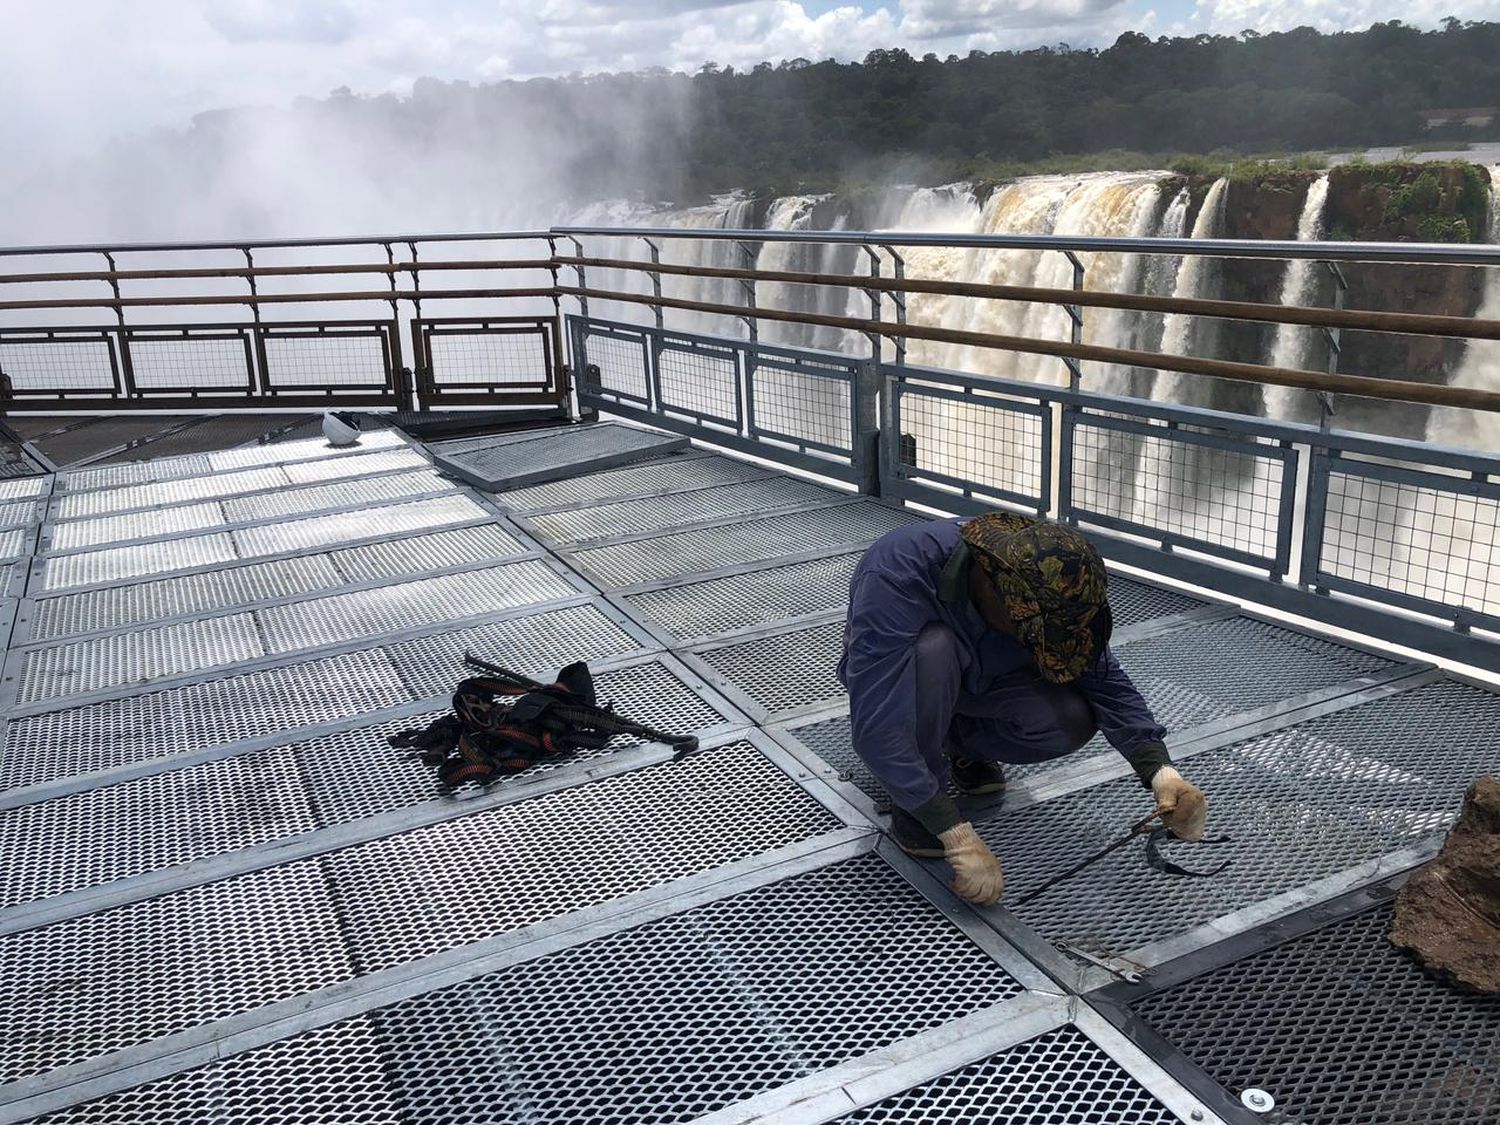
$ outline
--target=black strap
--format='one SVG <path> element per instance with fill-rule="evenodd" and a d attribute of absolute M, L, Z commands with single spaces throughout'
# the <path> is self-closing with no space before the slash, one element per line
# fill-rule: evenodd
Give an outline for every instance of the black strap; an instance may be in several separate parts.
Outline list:
<path fill-rule="evenodd" d="M 1220 874 L 1231 865 L 1232 860 L 1226 860 L 1214 869 L 1203 871 L 1187 869 L 1163 856 L 1160 851 L 1160 847 L 1166 837 L 1177 839 L 1167 827 L 1153 829 L 1147 836 L 1146 849 L 1147 864 L 1154 870 L 1169 875 L 1189 877 L 1210 877 Z M 1205 837 L 1195 843 L 1210 845 L 1232 843 L 1231 837 Z"/>

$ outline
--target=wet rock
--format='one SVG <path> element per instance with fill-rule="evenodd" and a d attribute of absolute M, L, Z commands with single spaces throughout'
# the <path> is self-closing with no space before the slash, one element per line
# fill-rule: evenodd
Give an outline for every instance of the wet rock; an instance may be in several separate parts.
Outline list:
<path fill-rule="evenodd" d="M 1500 993 L 1500 780 L 1490 774 L 1473 783 L 1465 797 L 1463 810 L 1437 858 L 1410 878 L 1397 897 L 1390 939 L 1396 946 L 1410 951 L 1428 970 L 1466 989 L 1486 993 Z"/>

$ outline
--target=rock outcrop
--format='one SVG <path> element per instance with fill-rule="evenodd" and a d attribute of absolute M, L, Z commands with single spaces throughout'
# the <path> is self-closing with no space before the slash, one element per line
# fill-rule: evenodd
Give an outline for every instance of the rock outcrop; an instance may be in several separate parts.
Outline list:
<path fill-rule="evenodd" d="M 1410 878 L 1397 897 L 1390 939 L 1393 944 L 1411 952 L 1429 971 L 1466 989 L 1486 993 L 1500 993 L 1500 780 L 1490 774 L 1473 783 L 1466 794 L 1462 812 L 1436 860 Z"/>

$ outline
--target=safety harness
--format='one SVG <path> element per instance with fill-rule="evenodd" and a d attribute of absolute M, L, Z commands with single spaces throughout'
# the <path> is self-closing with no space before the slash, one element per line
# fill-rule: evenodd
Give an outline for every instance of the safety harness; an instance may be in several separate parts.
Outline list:
<path fill-rule="evenodd" d="M 483 785 L 499 775 L 519 773 L 541 762 L 567 758 L 579 750 L 603 748 L 612 738 L 623 734 L 664 743 L 685 754 L 698 748 L 696 736 L 665 733 L 617 714 L 611 705 L 599 705 L 590 671 L 584 662 L 571 663 L 559 671 L 556 681 L 548 685 L 465 653 L 464 665 L 486 674 L 459 682 L 453 697 L 453 710 L 425 727 L 400 731 L 387 739 L 391 747 L 418 750 L 423 763 L 436 768 L 440 782 L 452 789 L 471 781 Z"/>

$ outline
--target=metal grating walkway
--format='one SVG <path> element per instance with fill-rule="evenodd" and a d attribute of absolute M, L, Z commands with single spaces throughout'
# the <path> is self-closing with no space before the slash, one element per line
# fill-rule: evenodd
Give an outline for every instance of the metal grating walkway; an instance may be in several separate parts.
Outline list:
<path fill-rule="evenodd" d="M 1110 580 L 1120 657 L 1168 726 L 1183 771 L 1207 787 L 1236 864 L 1222 880 L 1165 880 L 1128 853 L 1018 912 L 968 909 L 944 888 L 944 865 L 910 860 L 879 834 L 882 793 L 853 750 L 837 662 L 849 576 L 867 544 L 917 514 L 612 424 L 444 443 L 449 455 L 552 476 L 489 496 L 439 471 L 422 447 L 379 429 L 342 453 L 315 438 L 73 470 L 0 485 L 3 614 L 10 624 L 0 768 L 0 1122 L 350 1121 L 643 1122 L 1244 1122 L 1237 1086 L 1264 1075 L 1306 1121 L 1387 1121 L 1359 1097 L 1374 1070 L 1327 1077 L 1374 1040 L 1328 1030 L 1354 1004 L 1320 968 L 1379 936 L 1367 910 L 1307 953 L 1223 948 L 1430 855 L 1468 777 L 1497 765 L 1497 696 L 1422 668 L 1122 574 Z M 687 756 L 632 738 L 453 796 L 386 737 L 443 712 L 466 648 L 540 677 L 575 657 L 591 661 L 601 696 L 661 727 L 697 731 L 705 748 Z M 1020 893 L 1141 814 L 1145 796 L 1102 741 L 1065 760 L 1014 770 L 1009 794 L 970 809 Z M 1493 1120 L 1497 1085 L 1459 1081 L 1493 1047 L 1494 1013 L 1469 1011 L 1463 1048 L 1442 1044 L 1453 1081 L 1396 1099 L 1441 1121 Z M 1258 1056 L 1265 1018 L 1218 1019 L 1263 977 L 1315 1013 Z M 1422 980 L 1378 989 L 1382 1028 L 1405 1035 L 1425 1002 Z M 1143 994 L 1114 998 L 1114 971 L 1128 963 L 1157 967 Z"/>

